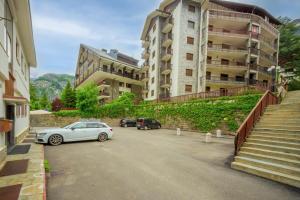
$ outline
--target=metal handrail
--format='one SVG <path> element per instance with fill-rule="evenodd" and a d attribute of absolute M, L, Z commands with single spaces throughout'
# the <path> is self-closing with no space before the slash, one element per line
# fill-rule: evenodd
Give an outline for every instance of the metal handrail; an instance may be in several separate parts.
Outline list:
<path fill-rule="evenodd" d="M 238 130 L 235 139 L 235 154 L 236 156 L 238 152 L 254 127 L 256 122 L 259 120 L 265 109 L 268 105 L 271 105 L 278 104 L 278 99 L 273 93 L 268 90 L 267 90 L 253 109 L 241 125 Z"/>

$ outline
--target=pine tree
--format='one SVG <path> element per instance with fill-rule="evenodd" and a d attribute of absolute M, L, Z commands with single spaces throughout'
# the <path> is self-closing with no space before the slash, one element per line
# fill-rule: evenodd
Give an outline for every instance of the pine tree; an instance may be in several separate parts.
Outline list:
<path fill-rule="evenodd" d="M 65 108 L 75 108 L 76 104 L 76 96 L 75 91 L 71 86 L 70 82 L 68 81 L 66 85 L 61 94 L 61 99 L 63 104 Z"/>

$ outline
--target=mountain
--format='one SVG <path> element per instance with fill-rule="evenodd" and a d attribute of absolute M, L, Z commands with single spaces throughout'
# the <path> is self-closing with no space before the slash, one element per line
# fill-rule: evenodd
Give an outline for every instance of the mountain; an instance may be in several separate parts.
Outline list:
<path fill-rule="evenodd" d="M 47 73 L 49 74 L 45 74 L 36 78 L 31 79 L 31 83 L 35 86 L 37 91 L 37 95 L 39 96 L 44 93 L 45 91 L 48 96 L 50 100 L 52 100 L 56 97 L 60 96 L 60 94 L 63 89 L 69 80 L 72 86 L 73 84 L 74 86 L 74 76 L 66 74 L 57 74 Z"/>

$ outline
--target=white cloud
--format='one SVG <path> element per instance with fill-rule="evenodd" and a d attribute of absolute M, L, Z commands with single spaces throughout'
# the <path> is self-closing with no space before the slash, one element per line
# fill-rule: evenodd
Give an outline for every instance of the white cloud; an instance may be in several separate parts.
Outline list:
<path fill-rule="evenodd" d="M 92 30 L 82 24 L 81 24 L 76 21 L 59 18 L 54 18 L 52 17 L 35 15 L 33 19 L 33 25 L 34 29 L 38 32 L 41 31 L 49 33 L 50 32 L 55 34 L 73 37 L 91 39 L 100 39 L 100 36 L 95 37 L 95 35 Z"/>

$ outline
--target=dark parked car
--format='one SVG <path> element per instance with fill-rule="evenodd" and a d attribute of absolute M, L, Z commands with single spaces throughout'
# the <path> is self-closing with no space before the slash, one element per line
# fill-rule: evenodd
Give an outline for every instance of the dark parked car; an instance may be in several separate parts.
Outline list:
<path fill-rule="evenodd" d="M 123 119 L 121 120 L 120 121 L 120 126 L 123 127 L 136 127 L 136 120 L 127 119 Z"/>
<path fill-rule="evenodd" d="M 157 120 L 148 118 L 138 118 L 137 121 L 137 129 L 146 129 L 144 130 L 151 129 L 160 129 L 161 127 L 160 121 L 159 123 Z"/>

